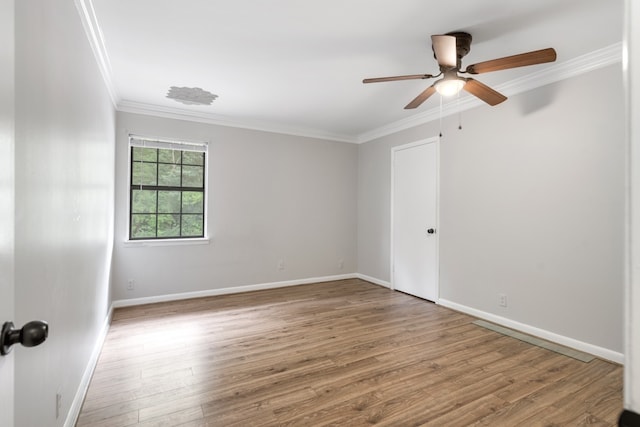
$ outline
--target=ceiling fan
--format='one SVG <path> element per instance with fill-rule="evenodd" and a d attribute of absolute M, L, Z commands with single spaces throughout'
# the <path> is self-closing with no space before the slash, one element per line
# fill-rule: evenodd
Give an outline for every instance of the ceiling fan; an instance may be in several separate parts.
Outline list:
<path fill-rule="evenodd" d="M 404 109 L 415 109 L 436 92 L 444 96 L 454 95 L 463 89 L 490 105 L 493 106 L 505 101 L 507 97 L 471 77 L 463 77 L 458 74 L 478 74 L 556 61 L 556 51 L 552 48 L 548 48 L 496 59 L 482 62 L 467 66 L 464 70 L 461 70 L 461 59 L 469 53 L 472 39 L 471 35 L 465 32 L 451 32 L 444 35 L 431 35 L 432 49 L 441 71 L 438 75 L 425 74 L 407 75 L 364 79 L 363 83 L 435 78 L 443 76 L 421 93 L 407 105 Z"/>

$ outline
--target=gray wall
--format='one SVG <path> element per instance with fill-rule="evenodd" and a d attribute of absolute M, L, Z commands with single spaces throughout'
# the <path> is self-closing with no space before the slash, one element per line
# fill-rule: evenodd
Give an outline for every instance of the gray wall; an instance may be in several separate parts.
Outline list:
<path fill-rule="evenodd" d="M 357 145 L 241 129 L 119 112 L 117 118 L 116 216 L 113 293 L 115 300 L 212 290 L 245 285 L 252 285 L 352 273 L 356 272 L 356 201 Z M 127 230 L 127 203 L 128 133 L 167 138 L 209 141 L 208 214 L 209 244 L 202 245 L 138 246 L 125 244 Z M 135 279 L 135 290 L 129 292 L 126 287 L 128 279 Z M 279 259 L 284 260 L 284 271 L 277 268 Z M 339 267 L 340 259 L 344 261 L 343 269 Z"/>
<path fill-rule="evenodd" d="M 389 281 L 390 147 L 437 135 L 438 123 L 425 124 L 360 146 L 118 112 L 116 193 L 117 197 L 114 299 L 125 299 L 210 290 L 356 272 L 383 281 Z M 462 113 L 464 130 L 457 130 L 457 117 L 445 117 L 441 147 L 440 266 L 441 298 L 481 312 L 488 313 L 621 354 L 622 350 L 623 238 L 624 194 L 623 96 L 619 66 L 613 66 L 512 97 L 508 102 L 495 108 L 481 107 Z M 128 133 L 210 141 L 209 209 L 211 242 L 207 245 L 141 247 L 126 245 L 127 137 Z M 497 294 L 508 294 L 509 307 L 498 307 Z M 136 281 L 135 291 L 125 290 L 128 278 Z M 278 259 L 285 259 L 285 271 L 277 270 Z M 344 269 L 338 269 L 338 259 L 344 259 Z"/>
<path fill-rule="evenodd" d="M 79 386 L 108 312 L 112 248 L 115 260 L 112 291 L 116 300 L 359 272 L 389 282 L 390 147 L 437 135 L 437 123 L 404 131 L 360 146 L 123 113 L 116 117 L 72 2 L 16 2 L 15 35 L 15 178 L 10 170 L 12 160 L 2 160 L 2 200 L 15 192 L 15 240 L 2 235 L 3 271 L 15 272 L 15 320 L 18 325 L 37 317 L 50 321 L 51 338 L 38 349 L 15 349 L 15 426 L 61 426 Z M 455 119 L 446 118 L 441 149 L 441 298 L 616 351 L 622 351 L 623 182 L 624 164 L 622 91 L 618 67 L 611 67 L 514 97 L 499 108 L 481 107 L 463 114 L 464 131 L 456 130 Z M 127 166 L 126 133 L 210 141 L 209 244 L 192 246 L 124 246 L 126 228 Z M 2 102 L 2 154 L 12 151 L 10 93 Z M 63 394 L 62 417 L 55 421 L 55 393 Z M 508 294 L 509 308 L 497 308 L 497 293 Z M 114 180 L 117 200 L 115 239 L 113 225 Z M 0 89 L 10 88 L 11 75 L 3 74 Z M 125 290 L 129 277 L 137 281 L 135 291 Z M 0 213 L 11 225 L 13 208 Z M 285 260 L 285 270 L 277 270 L 278 259 Z M 11 365 L 0 365 L 0 375 Z"/>
<path fill-rule="evenodd" d="M 78 389 L 108 314 L 109 304 L 110 261 L 113 238 L 113 202 L 115 113 L 73 1 L 19 1 L 15 3 L 16 80 L 15 131 L 15 319 L 17 326 L 33 319 L 44 319 L 50 323 L 50 338 L 39 347 L 28 349 L 19 347 L 15 349 L 15 425 L 20 427 L 62 426 Z M 56 393 L 62 393 L 61 417 L 55 420 Z"/>
<path fill-rule="evenodd" d="M 457 130 L 457 116 L 444 119 L 440 159 L 440 296 L 445 300 L 617 352 L 622 352 L 623 251 L 624 247 L 624 108 L 620 66 L 613 66 L 517 95 L 497 107 L 481 107 L 462 113 L 463 130 Z M 358 272 L 385 281 L 389 280 L 390 147 L 438 135 L 438 123 L 431 123 L 363 144 L 359 151 L 358 220 Z M 508 308 L 498 307 L 497 293 L 508 294 Z"/>

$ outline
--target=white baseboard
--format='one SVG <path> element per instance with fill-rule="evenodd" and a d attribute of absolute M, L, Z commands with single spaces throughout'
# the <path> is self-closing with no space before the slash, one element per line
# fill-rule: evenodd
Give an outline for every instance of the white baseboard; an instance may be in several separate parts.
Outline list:
<path fill-rule="evenodd" d="M 339 280 L 358 278 L 357 273 L 303 279 L 243 286 L 184 293 L 164 295 L 151 297 L 113 301 L 103 325 L 94 345 L 94 349 L 89 360 L 77 391 L 65 420 L 64 427 L 72 427 L 76 424 L 94 371 L 112 320 L 114 308 L 194 298 L 269 289 Z M 372 281 L 374 279 L 362 279 Z"/>
<path fill-rule="evenodd" d="M 113 304 L 114 308 L 124 307 L 172 301 L 221 295 L 254 291 L 259 290 L 271 289 L 309 284 L 332 281 L 358 278 L 356 273 L 349 274 L 339 275 L 301 279 L 286 281 L 249 285 L 199 291 L 172 294 L 114 301 Z"/>
<path fill-rule="evenodd" d="M 73 427 L 76 423 L 103 345 L 111 323 L 114 308 L 203 297 L 270 289 L 332 281 L 357 278 L 381 286 L 391 289 L 391 283 L 372 277 L 358 273 L 347 274 L 250 285 L 183 293 L 113 301 L 100 333 L 96 340 L 93 351 L 64 424 L 65 427 Z M 473 308 L 440 298 L 437 304 L 485 320 L 562 345 L 592 354 L 598 357 L 618 363 L 623 365 L 624 357 L 621 353 L 580 341 Z"/>
<path fill-rule="evenodd" d="M 356 277 L 362 280 L 370 282 L 377 285 L 385 287 L 391 289 L 391 283 L 386 281 L 385 281 L 369 276 L 358 273 L 356 273 Z"/>
<path fill-rule="evenodd" d="M 113 304 L 112 304 L 103 323 L 102 327 L 95 341 L 94 348 L 86 367 L 79 386 L 72 403 L 64 423 L 64 427 L 74 427 L 76 424 L 87 392 L 89 387 L 92 376 L 96 366 L 113 317 Z"/>
<path fill-rule="evenodd" d="M 574 339 L 522 323 L 500 316 L 460 304 L 444 299 L 440 299 L 437 303 L 443 306 L 493 323 L 550 341 L 567 347 L 591 354 L 600 358 L 608 360 L 620 364 L 624 364 L 624 355 L 618 352 Z"/>

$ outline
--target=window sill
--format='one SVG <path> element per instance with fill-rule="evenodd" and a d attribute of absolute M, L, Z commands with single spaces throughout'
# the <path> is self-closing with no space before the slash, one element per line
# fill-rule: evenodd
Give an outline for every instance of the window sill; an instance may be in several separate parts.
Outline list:
<path fill-rule="evenodd" d="M 195 245 L 205 245 L 210 243 L 210 239 L 207 237 L 203 238 L 183 239 L 169 239 L 147 240 L 125 240 L 123 243 L 125 247 L 136 247 L 159 246 L 172 246 Z"/>

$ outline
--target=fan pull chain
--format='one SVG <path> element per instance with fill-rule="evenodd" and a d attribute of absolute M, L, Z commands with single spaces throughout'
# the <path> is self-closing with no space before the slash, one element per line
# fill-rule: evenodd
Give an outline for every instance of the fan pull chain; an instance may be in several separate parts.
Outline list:
<path fill-rule="evenodd" d="M 457 102 L 458 118 L 459 126 L 458 124 L 458 129 L 460 130 L 462 129 L 461 118 L 462 117 L 460 105 L 460 92 L 458 92 L 457 97 Z"/>
<path fill-rule="evenodd" d="M 439 137 L 441 137 L 443 136 L 442 131 L 442 115 L 443 107 L 443 98 L 444 97 L 440 96 L 440 105 L 439 124 Z"/>

